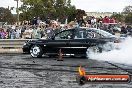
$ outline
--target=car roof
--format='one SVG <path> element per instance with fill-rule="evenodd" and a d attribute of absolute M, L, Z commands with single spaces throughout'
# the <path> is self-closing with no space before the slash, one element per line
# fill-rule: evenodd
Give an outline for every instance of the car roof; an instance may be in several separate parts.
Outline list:
<path fill-rule="evenodd" d="M 84 27 L 80 27 L 80 29 L 92 30 L 100 30 L 102 29 L 92 28 Z"/>

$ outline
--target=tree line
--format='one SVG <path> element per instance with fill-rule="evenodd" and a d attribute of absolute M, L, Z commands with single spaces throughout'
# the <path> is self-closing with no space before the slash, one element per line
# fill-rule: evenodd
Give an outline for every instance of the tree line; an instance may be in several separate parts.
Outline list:
<path fill-rule="evenodd" d="M 39 17 L 43 20 L 44 20 L 48 17 L 51 17 L 49 18 L 56 20 L 57 18 L 60 22 L 64 22 L 67 17 L 68 21 L 69 22 L 75 19 L 75 18 L 79 19 L 86 15 L 86 12 L 85 11 L 80 9 L 75 9 L 77 8 L 73 5 L 71 5 L 71 0 L 21 0 L 23 3 L 19 9 L 22 13 L 20 13 L 20 21 L 27 20 L 31 20 L 35 17 Z M 126 6 L 123 10 L 122 12 L 117 14 L 117 13 L 112 15 L 112 17 L 114 17 L 120 22 L 132 23 L 132 6 Z M 11 14 L 11 10 L 6 8 L 0 7 L 0 22 L 7 21 L 5 22 L 12 23 L 16 21 L 16 15 Z"/>
<path fill-rule="evenodd" d="M 79 9 L 75 9 L 77 8 L 73 5 L 71 5 L 71 0 L 23 0 L 23 4 L 20 9 L 23 13 L 20 14 L 21 21 L 22 20 L 30 20 L 34 17 L 39 17 L 43 20 L 47 18 L 47 17 L 51 17 L 49 18 L 56 20 L 57 18 L 60 22 L 64 22 L 64 21 L 67 17 L 68 21 L 74 20 L 74 18 L 78 18 L 78 16 L 83 17 L 85 15 L 86 15 L 84 10 Z"/>
<path fill-rule="evenodd" d="M 124 22 L 130 24 L 132 24 L 132 6 L 126 6 L 121 13 L 112 13 L 114 14 L 110 17 L 114 17 L 118 22 Z"/>

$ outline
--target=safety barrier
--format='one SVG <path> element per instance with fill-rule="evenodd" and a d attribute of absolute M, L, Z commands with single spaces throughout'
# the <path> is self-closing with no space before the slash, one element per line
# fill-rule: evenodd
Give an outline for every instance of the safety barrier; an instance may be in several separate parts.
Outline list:
<path fill-rule="evenodd" d="M 22 48 L 22 47 L 26 41 L 30 40 L 28 39 L 0 39 L 0 49 L 4 49 L 17 48 Z"/>
<path fill-rule="evenodd" d="M 22 48 L 25 42 L 29 40 L 35 40 L 33 39 L 0 39 L 0 53 L 4 54 L 5 52 L 5 54 L 10 53 L 23 53 Z"/>

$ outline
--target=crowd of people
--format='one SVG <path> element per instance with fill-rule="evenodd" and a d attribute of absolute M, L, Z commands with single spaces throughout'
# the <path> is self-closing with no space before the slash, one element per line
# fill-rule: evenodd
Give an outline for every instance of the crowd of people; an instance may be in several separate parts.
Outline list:
<path fill-rule="evenodd" d="M 60 22 L 52 21 L 48 24 L 47 24 L 44 22 L 40 22 L 39 24 L 35 25 L 34 23 L 34 25 L 27 23 L 29 22 L 25 23 L 23 24 L 25 25 L 16 26 L 18 25 L 9 25 L 2 28 L 0 28 L 0 39 L 36 39 L 45 38 L 49 38 L 55 33 L 63 30 L 68 29 L 67 26 L 60 26 L 62 25 L 58 23 Z"/>
<path fill-rule="evenodd" d="M 116 32 L 121 32 L 119 33 L 127 34 L 128 32 L 132 32 L 132 27 L 130 26 L 123 25 L 117 26 L 117 25 L 116 21 L 112 18 L 108 18 L 106 15 L 106 17 L 98 19 L 94 18 L 96 17 L 91 17 L 87 20 L 86 21 L 82 18 L 78 19 L 80 20 L 75 19 L 75 20 L 67 24 L 62 24 L 59 22 L 54 20 L 50 20 L 50 18 L 47 18 L 45 22 L 42 22 L 39 17 L 37 18 L 33 17 L 35 18 L 31 21 L 33 22 L 25 21 L 20 25 L 19 26 L 15 25 L 10 25 L 9 27 L 9 25 L 2 28 L 0 28 L 0 39 L 34 39 L 47 38 L 51 38 L 53 35 L 54 34 L 63 30 L 65 30 L 71 28 L 82 26 L 82 27 L 97 28 L 108 31 L 109 32 L 113 34 Z"/>

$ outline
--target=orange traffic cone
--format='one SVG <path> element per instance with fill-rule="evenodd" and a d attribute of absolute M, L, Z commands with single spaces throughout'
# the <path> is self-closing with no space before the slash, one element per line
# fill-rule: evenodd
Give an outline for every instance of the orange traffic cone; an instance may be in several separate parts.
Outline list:
<path fill-rule="evenodd" d="M 63 56 L 61 48 L 59 51 L 59 57 L 57 61 L 63 61 L 63 57 L 62 59 Z"/>

